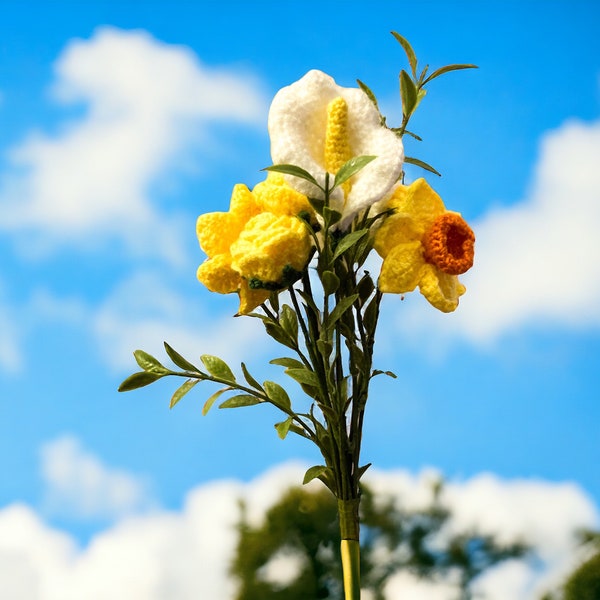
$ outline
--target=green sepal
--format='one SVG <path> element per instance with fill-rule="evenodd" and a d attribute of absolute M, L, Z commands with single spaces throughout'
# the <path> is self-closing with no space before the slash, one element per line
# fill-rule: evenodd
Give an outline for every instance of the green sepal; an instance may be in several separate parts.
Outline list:
<path fill-rule="evenodd" d="M 402 36 L 393 30 L 391 33 L 395 38 L 401 45 L 404 50 L 408 60 L 414 78 L 416 79 L 417 61 L 416 55 L 412 47 L 408 41 Z"/>
<path fill-rule="evenodd" d="M 180 367 L 186 371 L 195 372 L 199 371 L 197 367 L 188 361 L 176 351 L 166 342 L 164 342 L 164 346 L 167 354 L 176 366 Z"/>
<path fill-rule="evenodd" d="M 366 229 L 356 231 L 352 232 L 344 236 L 338 243 L 335 250 L 333 257 L 334 260 L 349 249 L 360 241 L 364 236 L 368 234 L 368 230 Z"/>
<path fill-rule="evenodd" d="M 285 389 L 280 385 L 272 381 L 264 381 L 263 386 L 267 396 L 272 403 L 286 412 L 291 410 L 291 401 Z"/>
<path fill-rule="evenodd" d="M 210 374 L 214 377 L 228 382 L 235 383 L 236 379 L 229 366 L 220 358 L 212 355 L 201 355 L 202 362 Z"/>
<path fill-rule="evenodd" d="M 438 172 L 435 168 L 421 160 L 411 157 L 405 157 L 404 160 L 405 163 L 412 164 L 420 167 L 428 171 L 441 177 L 441 173 Z"/>
<path fill-rule="evenodd" d="M 308 181 L 316 186 L 320 189 L 323 189 L 318 183 L 314 177 L 307 171 L 299 166 L 288 164 L 279 164 L 277 165 L 272 165 L 261 170 L 266 171 L 276 172 L 280 173 L 290 175 L 304 179 Z"/>
<path fill-rule="evenodd" d="M 346 182 L 351 177 L 359 171 L 363 169 L 366 165 L 373 161 L 376 157 L 371 155 L 363 155 L 361 156 L 353 157 L 340 167 L 335 176 L 334 183 L 332 190 Z"/>
<path fill-rule="evenodd" d="M 289 416 L 287 419 L 281 422 L 275 424 L 274 426 L 280 439 L 285 439 L 291 427 L 293 418 Z"/>
<path fill-rule="evenodd" d="M 171 372 L 159 362 L 156 358 L 142 350 L 134 350 L 134 357 L 137 363 L 144 371 L 157 374 L 166 375 Z"/>
<path fill-rule="evenodd" d="M 188 392 L 200 381 L 197 379 L 188 379 L 176 390 L 171 399 L 169 408 L 173 408 Z"/>
<path fill-rule="evenodd" d="M 234 408 L 242 407 L 251 406 L 262 403 L 263 401 L 255 396 L 247 394 L 241 394 L 232 397 L 223 402 L 219 407 L 219 409 Z"/>
<path fill-rule="evenodd" d="M 219 390 L 213 394 L 208 398 L 203 406 L 202 411 L 202 415 L 205 417 L 217 399 L 224 393 L 233 389 L 230 387 L 226 387 Z"/>
<path fill-rule="evenodd" d="M 133 374 L 125 379 L 120 385 L 118 389 L 119 392 L 131 391 L 148 385 L 165 376 L 165 374 L 161 374 L 154 372 L 146 371 L 142 371 Z"/>

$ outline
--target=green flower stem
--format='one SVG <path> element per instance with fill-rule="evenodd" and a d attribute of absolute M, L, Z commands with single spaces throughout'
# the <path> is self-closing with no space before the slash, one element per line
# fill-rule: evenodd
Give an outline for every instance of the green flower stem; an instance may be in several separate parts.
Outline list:
<path fill-rule="evenodd" d="M 360 556 L 359 533 L 359 517 L 358 512 L 360 499 L 358 498 L 348 500 L 338 500 L 338 508 L 341 537 L 341 554 L 343 574 L 344 590 L 344 596 L 345 600 L 360 600 Z"/>

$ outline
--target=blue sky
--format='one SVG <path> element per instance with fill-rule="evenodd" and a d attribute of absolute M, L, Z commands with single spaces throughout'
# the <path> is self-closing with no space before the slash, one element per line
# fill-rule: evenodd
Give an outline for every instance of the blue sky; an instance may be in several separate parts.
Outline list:
<path fill-rule="evenodd" d="M 381 368 L 394 370 L 400 378 L 375 383 L 368 411 L 363 458 L 382 469 L 407 469 L 414 474 L 431 465 L 452 480 L 465 481 L 487 471 L 504 480 L 546 481 L 548 485 L 573 484 L 590 503 L 600 506 L 600 409 L 598 404 L 600 336 L 600 183 L 597 166 L 600 149 L 600 9 L 594 1 L 558 2 L 305 2 L 301 5 L 270 2 L 105 2 L 3 3 L 0 7 L 0 465 L 0 511 L 24 505 L 45 524 L 85 545 L 126 513 L 155 509 L 180 511 L 190 490 L 218 479 L 251 480 L 289 460 L 320 462 L 303 440 L 279 440 L 271 426 L 279 417 L 264 407 L 201 416 L 200 409 L 210 391 L 200 386 L 171 412 L 167 405 L 175 384 L 167 381 L 127 395 L 115 392 L 120 381 L 136 368 L 131 353 L 137 347 L 159 354 L 163 339 L 191 358 L 204 353 L 219 354 L 237 364 L 243 359 L 260 378 L 281 376 L 265 365 L 277 352 L 252 320 L 233 319 L 236 298 L 212 295 L 195 280 L 195 268 L 204 259 L 193 233 L 197 214 L 227 208 L 233 184 L 258 182 L 270 161 L 266 119 L 272 95 L 314 67 L 325 71 L 346 87 L 364 80 L 374 91 L 393 125 L 401 120 L 397 75 L 406 65 L 403 51 L 388 32 L 395 29 L 411 41 L 421 64 L 476 63 L 481 68 L 452 74 L 434 81 L 411 126 L 425 141 L 406 141 L 406 152 L 434 165 L 444 177 L 426 176 L 450 207 L 463 213 L 478 234 L 476 266 L 464 279 L 468 292 L 455 315 L 435 315 L 421 296 L 387 297 L 376 358 Z M 423 175 L 409 167 L 409 179 Z"/>

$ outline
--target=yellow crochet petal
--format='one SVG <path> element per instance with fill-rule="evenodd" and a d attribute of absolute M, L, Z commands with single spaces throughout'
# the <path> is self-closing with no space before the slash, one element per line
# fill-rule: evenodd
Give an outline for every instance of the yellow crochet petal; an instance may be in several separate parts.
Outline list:
<path fill-rule="evenodd" d="M 311 214 L 314 212 L 306 196 L 295 190 L 285 183 L 284 176 L 270 172 L 266 180 L 256 185 L 253 189 L 253 195 L 258 206 L 263 211 L 272 213 L 279 216 L 285 215 L 290 216 L 296 216 L 303 212 Z"/>
<path fill-rule="evenodd" d="M 260 209 L 252 192 L 243 184 L 235 184 L 230 201 L 230 212 L 239 227 L 240 232 L 245 223 L 260 212 Z"/>
<path fill-rule="evenodd" d="M 231 268 L 231 257 L 227 254 L 221 254 L 207 260 L 198 267 L 197 274 L 198 280 L 206 286 L 210 291 L 225 294 L 237 291 L 241 284 L 242 280 L 238 273 Z"/>
<path fill-rule="evenodd" d="M 431 264 L 426 264 L 422 272 L 422 276 L 419 285 L 420 291 L 431 304 L 439 310 L 446 313 L 452 312 L 457 308 L 460 296 L 465 293 L 466 289 L 458 280 L 458 276 L 445 274 Z"/>
<path fill-rule="evenodd" d="M 388 204 L 388 207 L 395 208 L 398 213 L 407 213 L 413 218 L 417 227 L 423 231 L 431 225 L 436 217 L 444 213 L 446 209 L 443 202 L 440 197 L 429 185 L 424 178 L 420 178 L 414 182 L 409 186 L 398 186 Z"/>
<path fill-rule="evenodd" d="M 377 231 L 374 237 L 374 248 L 384 259 L 392 249 L 400 244 L 404 244 L 421 240 L 422 232 L 411 216 L 405 213 L 390 215 Z"/>
<path fill-rule="evenodd" d="M 198 217 L 196 225 L 197 236 L 202 250 L 210 257 L 229 252 L 229 248 L 238 236 L 242 226 L 238 227 L 229 213 L 219 212 L 214 212 L 201 215 Z"/>
<path fill-rule="evenodd" d="M 247 281 L 243 281 L 239 290 L 240 305 L 238 313 L 243 315 L 252 312 L 257 307 L 264 303 L 270 297 L 270 292 L 262 289 L 250 289 Z"/>
<path fill-rule="evenodd" d="M 418 284 L 421 278 L 421 273 L 425 265 L 422 255 L 422 248 L 419 241 L 399 245 L 392 249 L 384 260 L 379 278 L 378 285 L 379 289 L 385 293 L 395 293 L 400 294 L 413 291 Z"/>

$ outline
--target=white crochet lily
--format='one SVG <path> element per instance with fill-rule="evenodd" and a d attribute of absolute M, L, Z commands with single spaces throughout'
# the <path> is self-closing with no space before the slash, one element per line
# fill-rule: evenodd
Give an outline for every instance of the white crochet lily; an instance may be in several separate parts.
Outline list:
<path fill-rule="evenodd" d="M 381 123 L 380 114 L 367 95 L 359 88 L 345 88 L 337 85 L 333 78 L 318 70 L 311 70 L 298 81 L 280 90 L 276 95 L 270 108 L 268 124 L 271 141 L 271 156 L 274 164 L 291 164 L 305 169 L 324 187 L 326 171 L 334 176 L 339 168 L 350 158 L 366 155 L 377 157 L 344 184 L 335 190 L 330 205 L 342 213 L 342 223 L 348 224 L 356 214 L 386 197 L 401 176 L 404 155 L 402 140 Z M 287 183 L 306 196 L 317 197 L 323 193 L 309 181 L 286 174 Z"/>

